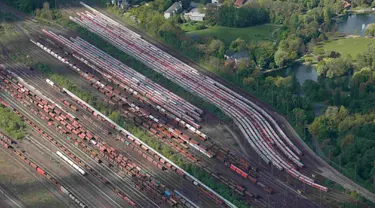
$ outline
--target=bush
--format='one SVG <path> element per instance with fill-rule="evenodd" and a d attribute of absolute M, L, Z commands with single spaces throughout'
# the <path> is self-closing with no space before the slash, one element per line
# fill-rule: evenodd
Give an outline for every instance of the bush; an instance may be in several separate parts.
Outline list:
<path fill-rule="evenodd" d="M 200 30 L 207 29 L 207 28 L 204 24 L 200 24 L 196 26 L 196 30 Z"/>
<path fill-rule="evenodd" d="M 0 105 L 0 127 L 4 132 L 10 136 L 15 139 L 22 139 L 25 135 L 27 129 L 25 124 L 24 121 L 11 110 L 2 105 Z"/>

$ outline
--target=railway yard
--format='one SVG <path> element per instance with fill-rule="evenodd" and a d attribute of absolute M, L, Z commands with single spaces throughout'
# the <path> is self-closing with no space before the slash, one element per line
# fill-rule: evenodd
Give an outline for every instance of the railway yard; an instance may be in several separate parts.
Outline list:
<path fill-rule="evenodd" d="M 18 41 L 0 45 L 10 51 L 22 51 L 28 58 L 51 68 L 48 72 L 36 67 L 20 63 L 5 55 L 0 56 L 0 97 L 2 107 L 10 109 L 28 125 L 26 137 L 19 141 L 0 131 L 0 154 L 32 176 L 48 196 L 48 207 L 71 207 L 261 207 L 334 207 L 340 202 L 353 202 L 350 197 L 340 191 L 326 187 L 324 175 L 329 169 L 320 160 L 279 124 L 280 119 L 253 100 L 227 87 L 220 81 L 190 66 L 147 41 L 138 34 L 95 9 L 82 3 L 81 7 L 64 9 L 65 14 L 70 16 L 70 20 L 91 32 L 181 87 L 191 94 L 213 104 L 234 122 L 224 122 L 198 105 L 192 104 L 142 73 L 113 57 L 91 42 L 78 36 L 75 32 L 52 26 L 45 26 L 26 17 L 19 17 L 22 21 L 15 23 L 14 29 L 19 35 Z M 0 199 L 0 207 L 31 207 L 4 190 L 0 196 L 8 199 L 4 204 Z M 86 92 L 95 99 L 89 101 L 78 92 Z M 62 83 L 55 77 L 65 77 L 69 82 Z M 214 188 L 207 185 L 207 181 L 218 185 Z M 161 149 L 166 149 L 171 156 L 167 157 Z M 228 200 L 223 193 L 237 199 Z M 113 119 L 113 112 L 118 112 L 117 119 Z M 147 135 L 147 141 L 142 138 L 137 135 Z M 97 109 L 99 105 L 104 107 L 105 111 Z"/>

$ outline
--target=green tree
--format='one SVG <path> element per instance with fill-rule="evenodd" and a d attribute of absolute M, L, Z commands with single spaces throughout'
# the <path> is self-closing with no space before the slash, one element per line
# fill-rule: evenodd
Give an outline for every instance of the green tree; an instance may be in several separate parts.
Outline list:
<path fill-rule="evenodd" d="M 333 104 L 336 106 L 339 106 L 341 103 L 341 91 L 340 89 L 336 89 L 334 92 L 333 100 Z"/>
<path fill-rule="evenodd" d="M 310 124 L 309 129 L 308 127 L 310 133 L 314 136 L 317 136 L 320 132 L 321 126 L 323 126 L 325 121 L 325 117 L 324 116 L 320 116 L 314 119 L 314 121 Z"/>
<path fill-rule="evenodd" d="M 323 13 L 324 18 L 324 22 L 327 27 L 329 27 L 331 24 L 331 13 L 329 8 L 327 7 L 325 7 L 324 10 L 324 15 Z"/>
<path fill-rule="evenodd" d="M 29 0 L 14 0 L 15 3 L 19 5 L 17 5 L 18 9 L 19 9 L 24 12 L 28 13 L 33 11 L 34 7 L 33 6 L 33 2 Z"/>
<path fill-rule="evenodd" d="M 304 110 L 300 108 L 294 108 L 293 111 L 295 121 L 297 125 L 304 125 L 306 121 L 307 117 L 305 110 Z"/>
<path fill-rule="evenodd" d="M 369 25 L 365 31 L 365 35 L 367 36 L 374 37 L 375 35 L 375 24 L 369 24 Z"/>
<path fill-rule="evenodd" d="M 239 38 L 237 38 L 237 39 L 231 42 L 229 49 L 234 52 L 238 52 L 243 51 L 246 49 L 246 43 L 243 39 Z"/>
<path fill-rule="evenodd" d="M 225 46 L 223 42 L 221 40 L 213 39 L 208 45 L 207 50 L 208 54 L 206 55 L 214 55 L 218 57 L 219 58 L 223 57 L 225 48 Z"/>
<path fill-rule="evenodd" d="M 275 62 L 278 66 L 283 67 L 285 64 L 289 59 L 288 54 L 287 52 L 282 50 L 283 49 L 278 49 L 276 52 L 274 57 L 275 61 Z"/>
<path fill-rule="evenodd" d="M 121 116 L 120 112 L 116 111 L 112 111 L 110 115 L 107 117 L 109 118 L 113 121 L 117 123 L 119 123 L 121 118 Z"/>

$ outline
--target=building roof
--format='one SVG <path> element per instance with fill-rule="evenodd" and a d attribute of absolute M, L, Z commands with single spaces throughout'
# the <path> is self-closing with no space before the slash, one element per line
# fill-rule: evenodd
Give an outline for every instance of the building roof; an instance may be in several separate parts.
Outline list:
<path fill-rule="evenodd" d="M 243 52 L 238 52 L 233 55 L 232 58 L 235 59 L 249 58 L 249 55 L 247 51 L 241 51 Z"/>
<path fill-rule="evenodd" d="M 177 11 L 182 8 L 182 3 L 180 2 L 176 2 L 172 4 L 164 13 L 173 13 L 171 12 Z"/>
<path fill-rule="evenodd" d="M 242 5 L 242 3 L 243 5 L 246 0 L 236 0 L 236 2 L 234 4 L 238 7 Z"/>
<path fill-rule="evenodd" d="M 230 59 L 234 59 L 236 60 L 244 58 L 249 58 L 249 55 L 247 51 L 236 52 L 236 53 L 229 51 L 227 51 L 226 56 Z"/>
<path fill-rule="evenodd" d="M 232 57 L 233 56 L 235 52 L 233 52 L 229 50 L 228 49 L 225 53 L 225 56 Z"/>
<path fill-rule="evenodd" d="M 205 14 L 198 11 L 200 10 L 198 8 L 195 8 L 191 9 L 188 13 L 184 14 L 188 16 L 201 17 L 205 17 Z"/>

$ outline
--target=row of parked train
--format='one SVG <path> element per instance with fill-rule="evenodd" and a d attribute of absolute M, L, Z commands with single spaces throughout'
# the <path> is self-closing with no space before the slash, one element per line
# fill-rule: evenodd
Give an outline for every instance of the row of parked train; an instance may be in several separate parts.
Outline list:
<path fill-rule="evenodd" d="M 71 140 L 75 145 L 80 147 L 85 153 L 90 152 L 89 148 L 82 140 L 87 140 L 99 148 L 101 155 L 107 159 L 111 164 L 121 163 L 120 169 L 138 178 L 145 177 L 141 173 L 140 168 L 135 164 L 131 162 L 123 156 L 114 153 L 114 148 L 109 146 L 108 148 L 112 150 L 110 155 L 105 153 L 109 152 L 104 148 L 104 144 L 99 140 L 97 136 L 94 136 L 90 133 L 85 131 L 84 136 L 79 136 L 82 135 L 83 128 L 81 124 L 79 124 L 78 119 L 68 114 L 64 114 L 62 108 L 57 113 L 55 107 L 59 105 L 55 103 L 51 103 L 45 99 L 35 96 L 34 99 L 38 101 L 31 101 L 19 94 L 13 90 L 9 92 L 14 95 L 25 105 L 31 108 L 31 112 L 41 113 L 40 118 L 49 122 L 49 126 L 55 126 L 55 123 L 51 124 L 53 118 L 57 118 L 56 120 L 64 123 L 66 128 L 69 124 L 71 128 L 63 129 L 62 133 L 72 135 L 77 134 L 78 139 L 72 137 Z M 26 118 L 26 122 L 34 128 L 38 132 L 60 148 L 63 152 L 76 160 L 80 165 L 84 165 L 80 159 L 71 154 L 66 148 L 51 137 L 46 134 L 42 129 L 38 127 L 28 119 Z M 33 93 L 24 88 L 21 83 L 18 82 L 13 88 L 17 89 L 19 93 L 23 93 L 28 97 L 34 95 Z M 134 202 L 132 201 L 121 192 L 114 187 L 113 188 L 114 191 L 131 205 L 134 206 Z M 181 175 L 183 174 L 180 170 L 175 168 L 163 159 L 160 159 L 161 163 L 174 170 Z M 162 199 L 169 204 L 176 205 L 179 200 L 178 198 L 174 199 L 173 197 L 166 199 Z M 131 147 L 136 151 L 141 149 L 145 150 L 141 154 L 145 157 L 145 153 L 148 149 L 143 146 L 136 147 L 136 145 L 130 144 Z M 43 111 L 39 111 L 31 106 L 30 103 L 35 103 Z M 100 180 L 108 186 L 108 181 L 104 177 L 100 177 Z M 84 167 L 94 175 L 98 174 L 87 166 Z M 142 180 L 138 186 L 142 185 L 144 188 L 147 181 Z M 96 116 L 98 117 L 100 113 L 95 109 L 93 109 L 93 114 L 97 113 Z M 100 161 L 96 153 L 95 155 L 91 154 L 92 157 L 96 158 L 99 163 Z M 151 161 L 150 160 L 150 155 L 145 158 L 147 159 L 155 165 L 155 161 Z M 74 133 L 73 132 L 76 128 L 80 128 L 80 132 Z M 83 106 L 88 104 L 81 100 L 80 105 Z M 54 114 L 54 117 L 49 117 L 44 113 Z M 47 80 L 48 83 L 56 87 L 51 80 Z M 132 141 L 138 144 L 137 141 L 133 138 L 128 141 Z M 71 108 L 72 103 L 64 102 Z M 60 152 L 60 156 L 65 160 L 67 159 Z M 163 184 L 157 183 L 159 187 L 165 187 Z M 106 121 L 103 117 L 107 119 L 103 114 L 101 120 Z M 73 100 L 79 101 L 77 97 L 73 97 Z M 82 175 L 86 175 L 86 172 L 80 171 Z M 119 162 L 119 158 L 125 160 Z M 147 179 L 151 180 L 150 175 Z M 153 156 L 158 159 L 157 155 Z M 160 164 L 157 166 L 161 168 Z M 48 111 L 52 109 L 52 112 Z M 161 198 L 165 198 L 163 195 Z M 57 128 L 61 126 L 56 126 Z M 67 162 L 73 164 L 72 162 Z M 66 92 L 69 92 L 65 89 Z M 153 154 L 151 150 L 151 154 Z"/>
<path fill-rule="evenodd" d="M 173 57 L 149 43 L 128 29 L 93 9 L 92 12 L 78 13 L 79 18 L 71 17 L 72 20 L 100 36 L 121 50 L 133 56 L 144 63 L 152 69 L 162 74 L 166 77 L 175 82 L 189 91 L 213 103 L 217 106 L 225 113 L 232 118 L 252 147 L 262 159 L 268 163 L 272 163 L 280 171 L 284 170 L 301 181 L 323 191 L 327 191 L 327 188 L 305 179 L 309 178 L 300 173 L 297 169 L 304 166 L 299 157 L 303 154 L 289 139 L 275 121 L 268 113 L 258 106 L 242 96 L 236 93 L 210 78 L 202 74 L 193 68 Z M 278 151 L 282 151 L 281 155 Z"/>
<path fill-rule="evenodd" d="M 142 120 L 135 117 L 135 122 L 149 130 L 151 134 L 155 134 L 155 132 L 160 132 L 163 134 L 156 134 L 156 136 L 166 136 L 169 138 L 173 137 L 177 139 L 182 143 L 186 143 L 190 145 L 204 154 L 211 159 L 214 155 L 214 152 L 207 149 L 204 145 L 200 144 L 177 129 L 170 127 L 163 122 L 157 122 L 161 119 L 150 119 Z M 127 100 L 126 97 L 122 96 L 120 92 L 107 84 L 103 84 L 99 78 L 90 73 L 86 72 L 79 68 L 75 67 L 71 67 L 81 76 L 102 93 L 108 97 L 108 104 L 110 100 L 115 98 L 117 99 L 112 101 L 118 103 Z M 138 107 L 136 108 L 132 107 L 128 109 L 134 113 L 140 113 L 140 117 L 146 118 L 150 118 L 150 113 L 146 110 L 142 109 Z M 195 161 L 197 160 L 194 156 L 180 148 L 175 146 L 170 146 L 175 150 L 182 153 L 189 159 Z M 48 52 L 53 51 L 42 44 L 38 42 L 35 43 Z M 259 186 L 263 189 L 268 193 L 272 193 L 271 189 L 266 186 Z M 241 191 L 243 189 L 236 189 L 236 185 L 231 187 L 242 195 L 246 192 Z M 198 134 L 196 134 L 202 141 L 206 141 L 207 139 Z M 107 77 L 107 81 L 113 82 L 114 77 Z M 242 162 L 245 164 L 244 160 L 233 159 L 238 163 Z M 223 180 L 220 178 L 217 179 L 220 180 L 227 185 L 227 180 Z M 70 64 L 68 58 L 62 58 L 67 61 L 68 65 Z M 249 165 L 247 163 L 244 167 L 247 169 Z M 130 106 L 133 104 L 131 102 Z M 225 154 L 229 153 L 227 151 Z"/>
<path fill-rule="evenodd" d="M 224 202 L 214 194 L 206 189 L 206 187 L 200 186 L 196 180 L 192 179 L 190 175 L 188 176 L 184 170 L 175 165 L 170 161 L 166 158 L 158 153 L 140 140 L 121 127 L 116 124 L 104 115 L 100 116 L 107 122 L 113 125 L 113 128 L 119 132 L 121 136 L 120 137 L 121 142 L 130 142 L 129 146 L 144 157 L 146 159 L 157 166 L 161 169 L 165 169 L 164 166 L 172 170 L 180 175 L 200 188 L 203 192 L 208 194 L 212 198 L 218 202 L 219 204 L 224 205 Z M 118 155 L 115 151 L 110 150 L 112 156 L 112 160 L 115 160 Z M 81 100 L 81 104 L 87 105 L 87 109 L 91 108 L 96 111 L 96 110 L 83 101 Z M 99 111 L 97 115 L 101 114 Z M 166 201 L 170 204 L 171 202 Z M 74 99 L 79 99 L 78 97 Z M 121 162 L 120 167 L 121 169 Z"/>
<path fill-rule="evenodd" d="M 52 103 L 41 98 L 24 86 L 13 77 L 9 74 L 4 71 L 1 71 L 1 78 L 8 81 L 3 83 L 9 83 L 4 86 L 4 90 L 14 97 L 24 105 L 28 107 L 34 113 L 47 122 L 51 122 L 54 124 L 48 123 L 50 126 L 54 126 L 61 133 L 66 134 L 70 136 L 70 141 L 80 148 L 84 152 L 91 156 L 95 160 L 98 162 L 101 162 L 96 151 L 89 147 L 84 143 L 82 138 L 77 135 L 82 135 L 79 133 L 75 135 L 73 132 L 74 129 L 70 130 L 67 127 L 72 122 L 77 121 L 68 114 L 62 113 L 63 109 L 57 110 L 57 103 Z M 125 195 L 120 191 L 112 184 L 108 183 L 107 179 L 86 165 L 77 157 L 71 152 L 66 147 L 50 136 L 35 123 L 29 119 L 23 116 L 20 112 L 15 109 L 13 109 L 16 113 L 18 115 L 25 120 L 27 124 L 31 126 L 34 129 L 40 134 L 61 150 L 67 155 L 74 160 L 80 165 L 85 167 L 85 169 L 116 192 L 121 192 L 122 195 Z M 64 117 L 65 119 L 60 118 L 56 119 L 52 117 L 49 117 L 45 110 L 46 108 L 51 110 L 47 113 L 53 112 L 55 114 L 59 117 Z M 134 206 L 136 204 L 128 198 L 124 198 L 129 204 Z M 75 124 L 75 126 L 79 126 L 80 131 L 84 130 L 80 124 Z M 68 123 L 65 126 L 57 124 L 63 122 Z M 84 176 L 87 172 L 82 172 Z M 3 78 L 4 74 L 7 78 Z M 39 106 L 41 110 L 37 110 Z M 59 115 L 56 110 L 60 112 Z"/>
<path fill-rule="evenodd" d="M 121 101 L 129 106 L 136 111 L 142 110 L 143 115 L 147 115 L 152 120 L 160 124 L 164 124 L 163 119 L 158 119 L 146 110 L 140 108 L 133 103 L 128 100 L 121 96 L 119 91 L 113 89 L 111 86 L 102 84 L 98 79 L 91 74 L 83 71 L 75 66 L 72 65 L 72 68 L 77 72 L 84 78 L 89 81 L 92 85 L 111 99 L 112 99 L 111 103 L 117 103 Z M 171 129 L 171 134 L 175 131 L 181 134 L 181 138 L 187 143 L 210 158 L 214 156 L 214 153 L 202 145 L 195 141 L 189 137 L 183 134 L 176 129 Z M 179 118 L 175 116 L 173 117 L 168 117 L 171 114 L 163 114 L 169 118 L 191 131 L 198 136 L 201 140 L 206 141 L 208 137 L 204 134 L 190 125 L 185 123 Z M 45 50 L 50 53 L 57 54 L 51 50 L 47 48 L 39 42 L 35 43 L 39 46 Z M 121 87 L 121 85 L 126 86 L 122 83 L 117 83 L 114 79 L 110 79 L 113 83 L 117 84 Z M 64 60 L 64 63 L 69 63 L 66 58 L 62 58 L 59 55 L 59 60 Z M 140 100 L 146 102 L 140 97 L 136 97 Z M 52 34 L 51 32 L 48 33 Z"/>
<path fill-rule="evenodd" d="M 110 76 L 116 76 L 118 79 L 127 84 L 127 89 L 133 96 L 144 96 L 152 102 L 156 104 L 161 111 L 168 111 L 179 118 L 183 118 L 183 120 L 197 128 L 200 126 L 195 122 L 201 120 L 200 115 L 203 111 L 189 103 L 185 101 L 181 98 L 165 89 L 124 64 L 109 56 L 97 49 L 80 38 L 68 40 L 47 31 L 42 31 L 48 36 L 58 41 L 62 44 L 69 46 L 70 50 L 78 54 L 83 58 L 89 60 L 96 65 L 99 65 L 106 70 L 104 72 Z M 71 44 L 72 41 L 76 44 Z"/>
<path fill-rule="evenodd" d="M 161 158 L 156 154 L 145 146 L 140 144 L 137 139 L 136 141 L 133 136 L 126 135 L 126 139 L 131 142 L 130 145 L 131 149 L 133 149 L 153 164 L 154 164 L 161 169 L 165 169 L 165 166 L 173 170 L 179 174 L 184 175 L 182 171 L 169 163 L 165 160 Z M 46 82 L 58 90 L 66 93 L 79 105 L 84 109 L 91 113 L 95 116 L 100 120 L 108 124 L 111 128 L 118 129 L 112 121 L 111 121 L 104 115 L 72 93 L 69 90 L 59 87 L 50 80 L 46 80 Z M 128 170 L 137 167 L 133 165 L 124 167 L 125 162 L 119 162 L 119 158 L 123 158 L 120 154 L 120 157 L 116 151 L 111 151 L 111 154 L 107 154 L 104 147 L 104 144 L 97 139 L 89 141 L 97 146 L 104 157 L 113 164 L 117 164 L 118 167 L 123 170 Z M 63 100 L 64 103 L 71 108 L 73 104 Z M 125 141 L 125 137 L 121 137 L 121 141 Z M 129 161 L 126 159 L 127 163 Z M 170 203 L 169 201 L 166 202 Z"/>
<path fill-rule="evenodd" d="M 134 136 L 129 136 L 130 133 L 126 133 L 127 131 L 119 127 L 99 112 L 92 108 L 87 106 L 87 102 L 83 108 L 93 113 L 93 115 L 97 117 L 101 120 L 108 123 L 111 127 L 117 130 L 125 136 L 125 138 L 130 138 L 134 139 L 133 142 L 139 140 L 134 138 Z M 32 42 L 52 55 L 78 72 L 81 72 L 81 69 L 72 64 L 66 59 L 60 56 L 52 50 L 40 43 L 32 40 Z M 106 88 L 107 91 L 110 90 L 112 92 L 106 92 L 107 97 L 110 93 L 110 99 L 115 97 L 111 96 L 117 92 L 108 86 L 101 85 L 97 80 L 96 82 L 97 86 L 101 86 L 102 88 Z M 63 91 L 69 94 L 81 107 L 84 102 L 77 97 L 68 92 L 68 90 L 64 89 L 60 89 L 60 91 Z M 168 161 L 164 164 L 181 175 L 184 171 L 182 169 L 178 168 L 177 169 L 175 165 L 171 165 Z M 218 201 L 221 205 L 224 202 L 215 194 L 210 193 L 211 197 Z M 196 130 L 194 132 L 202 138 L 202 140 L 206 140 L 207 136 L 200 132 Z M 86 73 L 80 74 L 87 80 L 93 79 Z M 55 87 L 57 86 L 49 80 L 46 82 Z M 71 103 L 64 103 L 73 109 L 71 106 L 74 105 Z M 159 120 L 149 114 L 149 116 L 153 120 Z M 149 155 L 147 158 L 143 152 L 142 154 L 146 159 L 150 159 Z M 203 189 L 207 189 L 209 187 L 203 186 L 199 186 Z M 186 123 L 185 126 L 190 127 Z M 158 154 L 154 154 L 155 158 Z M 151 161 L 154 163 L 157 161 Z M 165 159 L 160 159 L 165 161 Z M 213 190 L 209 190 L 209 192 Z M 139 150 L 136 151 L 139 152 Z M 134 108 L 134 103 L 133 106 Z"/>

